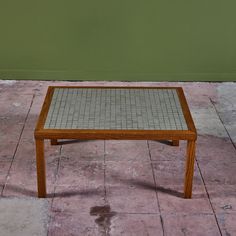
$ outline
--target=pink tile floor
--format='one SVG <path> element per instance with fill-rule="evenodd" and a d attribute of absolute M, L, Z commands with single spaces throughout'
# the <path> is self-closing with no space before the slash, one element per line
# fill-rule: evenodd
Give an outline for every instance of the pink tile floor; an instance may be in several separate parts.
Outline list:
<path fill-rule="evenodd" d="M 61 140 L 62 145 L 52 146 L 47 140 L 45 151 L 47 166 L 47 179 L 48 197 L 45 201 L 49 202 L 50 206 L 48 210 L 47 235 L 53 236 L 68 235 L 133 235 L 137 236 L 150 235 L 210 235 L 215 236 L 220 235 L 231 236 L 236 235 L 236 106 L 236 83 L 138 83 L 116 82 L 82 82 L 0 81 L 0 182 L 1 198 L 7 198 L 32 199 L 37 197 L 35 153 L 35 148 L 33 132 L 48 85 L 109 85 L 132 86 L 138 85 L 157 86 L 162 86 L 166 85 L 183 87 L 198 131 L 198 136 L 193 191 L 193 196 L 190 200 L 182 198 L 186 142 L 181 141 L 179 147 L 173 147 L 168 142 L 148 141 L 75 141 Z"/>

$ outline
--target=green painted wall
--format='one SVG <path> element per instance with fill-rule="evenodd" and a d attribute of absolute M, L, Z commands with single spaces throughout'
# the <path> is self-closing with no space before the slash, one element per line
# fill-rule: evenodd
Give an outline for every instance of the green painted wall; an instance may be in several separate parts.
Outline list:
<path fill-rule="evenodd" d="M 13 0 L 5 1 L 1 0 L 0 8 L 0 79 L 85 80 L 113 80 L 172 81 L 176 80 L 185 81 L 191 80 L 204 81 L 236 80 L 236 0 L 230 0 L 149 0 L 145 1 L 135 0 L 63 0 Z"/>

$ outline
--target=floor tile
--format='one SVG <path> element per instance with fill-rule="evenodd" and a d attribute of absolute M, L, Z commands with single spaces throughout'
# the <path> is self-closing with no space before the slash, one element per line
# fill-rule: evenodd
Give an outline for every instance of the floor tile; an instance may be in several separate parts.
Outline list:
<path fill-rule="evenodd" d="M 196 153 L 197 160 L 201 163 L 205 164 L 212 163 L 231 163 L 236 162 L 236 150 L 231 141 L 229 138 L 221 138 L 207 135 L 203 136 L 199 135 L 201 136 L 198 136 L 197 144 Z"/>
<path fill-rule="evenodd" d="M 5 236 L 18 236 L 22 235 L 27 236 L 47 236 L 47 231 L 48 215 L 49 205 L 47 200 L 32 199 L 21 199 L 17 198 L 3 199 L 3 197 L 0 201 L 0 235 Z"/>
<path fill-rule="evenodd" d="M 134 161 L 130 162 L 111 162 L 107 161 L 105 166 L 106 170 L 106 183 L 109 185 L 133 185 L 141 188 L 146 186 L 151 188 L 155 187 L 154 185 L 154 181 L 153 176 L 152 167 L 150 162 L 138 162 Z"/>
<path fill-rule="evenodd" d="M 25 142 L 20 142 L 16 153 L 15 158 L 11 167 L 7 181 L 6 187 L 3 194 L 5 196 L 23 196 L 21 195 L 30 196 L 35 196 L 37 192 L 37 174 L 36 170 L 35 149 L 33 143 Z M 59 158 L 60 158 L 58 150 L 50 150 L 49 153 L 45 147 L 46 172 L 46 178 L 48 193 L 52 192 L 54 188 L 54 183 L 56 179 L 56 175 L 58 163 Z"/>
<path fill-rule="evenodd" d="M 177 161 L 157 161 L 152 163 L 155 175 L 156 183 L 158 187 L 164 187 L 170 185 L 179 185 L 184 186 L 185 165 L 185 162 Z M 201 174 L 200 176 L 199 170 L 195 162 L 193 181 L 193 184 L 199 185 L 197 184 L 202 184 Z"/>
<path fill-rule="evenodd" d="M 0 141 L 0 161 L 7 161 L 7 162 L 11 161 L 13 157 L 17 146 L 17 141 L 19 140 L 14 140 L 13 137 L 9 137 L 8 135 L 8 138 L 4 138 L 4 140 Z"/>
<path fill-rule="evenodd" d="M 235 224 L 236 220 L 236 216 L 235 212 L 232 214 L 223 213 L 217 214 L 217 217 L 221 231 L 223 236 L 231 236 L 236 235 L 236 226 Z"/>
<path fill-rule="evenodd" d="M 154 161 L 185 161 L 186 157 L 186 141 L 180 141 L 180 146 L 172 146 L 172 145 L 171 141 L 148 141 L 151 155 L 151 160 Z"/>
<path fill-rule="evenodd" d="M 86 186 L 90 186 L 103 185 L 104 181 L 104 164 L 101 162 L 97 162 L 93 161 L 89 162 L 79 162 L 73 158 L 72 160 L 69 158 L 62 158 L 61 161 L 57 183 L 57 185 L 72 185 L 77 186 L 75 185 Z"/>
<path fill-rule="evenodd" d="M 219 118 L 214 106 L 212 104 L 210 107 L 204 108 L 192 108 L 190 107 L 191 112 L 197 131 L 198 135 L 208 135 L 224 138 L 228 137 L 228 135 L 226 131 L 224 126 Z"/>
<path fill-rule="evenodd" d="M 147 235 L 152 236 L 161 236 L 163 235 L 163 231 L 161 223 L 160 216 L 159 215 L 145 214 L 118 214 L 111 218 L 110 235 L 114 235 L 141 236 Z"/>
<path fill-rule="evenodd" d="M 73 186 L 67 185 L 69 186 L 57 186 L 55 192 L 55 196 L 53 201 L 52 210 L 54 212 L 70 212 L 78 214 L 80 213 L 84 213 L 89 214 L 91 208 L 96 206 L 100 206 L 107 205 L 106 201 L 105 200 L 105 195 L 104 186 L 100 185 L 94 186 L 83 186 L 79 185 Z"/>
<path fill-rule="evenodd" d="M 51 214 L 51 222 L 49 226 L 49 235 L 77 235 L 105 235 L 104 232 L 105 228 L 99 220 L 96 221 L 96 214 L 93 213 L 93 209 L 98 209 L 102 212 L 107 209 L 110 209 L 105 202 L 104 194 L 104 186 L 88 186 L 84 187 L 77 185 L 79 186 L 59 186 L 56 188 L 55 195 L 53 202 Z M 104 217 L 100 218 L 106 223 Z M 106 212 L 110 214 L 110 211 Z"/>
<path fill-rule="evenodd" d="M 174 214 L 172 215 L 162 215 L 163 219 L 165 235 L 168 236 L 184 236 L 182 235 L 200 236 L 204 235 L 211 236 L 220 236 L 220 232 L 217 226 L 214 215 L 206 214 L 188 215 L 190 214 L 182 215 L 178 215 Z"/>
<path fill-rule="evenodd" d="M 199 166 L 201 170 L 202 174 L 206 184 L 208 185 L 212 185 L 214 184 L 219 185 L 223 184 L 224 185 L 236 185 L 236 177 L 235 173 L 236 167 L 236 162 L 231 163 L 229 162 L 219 162 L 219 163 L 211 161 L 212 162 L 204 163 L 199 162 Z"/>
<path fill-rule="evenodd" d="M 126 187 L 118 186 L 112 186 L 108 185 L 106 189 L 106 194 L 107 200 L 111 206 L 114 210 L 120 213 L 157 213 L 159 212 L 155 190 L 156 189 L 148 189 L 140 188 L 132 186 L 124 186 Z"/>
<path fill-rule="evenodd" d="M 51 224 L 49 225 L 48 236 L 63 236 L 67 235 L 74 236 L 104 236 L 103 232 L 99 233 L 99 228 L 92 217 L 88 217 L 88 215 L 79 213 L 78 214 L 68 213 L 63 214 L 59 213 L 57 213 L 53 215 Z"/>
<path fill-rule="evenodd" d="M 132 162 L 128 163 L 124 162 L 106 162 L 106 185 L 107 199 L 110 204 L 117 212 L 130 213 L 156 213 L 159 211 L 158 208 L 156 196 L 156 191 L 154 182 L 150 163 Z"/>
<path fill-rule="evenodd" d="M 158 196 L 161 212 L 163 214 L 178 213 L 187 214 L 192 213 L 190 214 L 201 213 L 209 213 L 213 214 L 213 211 L 211 207 L 210 202 L 207 195 L 205 190 L 204 185 L 193 185 L 192 195 L 192 199 L 185 199 L 183 196 L 183 187 L 178 185 L 179 186 L 169 186 L 166 188 L 158 189 Z"/>
<path fill-rule="evenodd" d="M 206 186 L 210 197 L 210 200 L 216 213 L 223 213 L 227 214 L 227 213 L 231 214 L 232 213 L 236 214 L 236 190 L 235 185 L 208 185 Z"/>
<path fill-rule="evenodd" d="M 148 149 L 147 145 L 147 141 L 139 140 L 132 140 L 134 141 L 126 140 L 108 140 L 105 142 L 105 146 L 106 156 L 105 154 L 106 161 L 139 161 L 143 162 L 144 161 L 150 161 Z"/>
<path fill-rule="evenodd" d="M 102 140 L 59 140 L 59 144 L 62 143 L 63 145 L 62 152 L 62 156 L 67 157 L 70 161 L 74 162 L 75 160 L 76 162 L 83 161 L 99 161 L 103 162 L 104 160 L 104 141 Z"/>

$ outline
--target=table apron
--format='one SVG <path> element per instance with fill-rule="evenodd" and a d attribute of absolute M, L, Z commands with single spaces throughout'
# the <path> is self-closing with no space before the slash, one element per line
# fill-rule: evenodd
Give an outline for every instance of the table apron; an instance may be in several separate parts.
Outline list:
<path fill-rule="evenodd" d="M 113 140 L 111 139 L 118 140 L 196 140 L 196 134 L 191 132 L 184 134 L 176 134 L 160 133 L 162 134 L 156 133 L 146 133 L 148 132 L 140 133 L 94 133 L 72 133 L 74 132 L 66 133 L 54 133 L 38 132 L 36 133 L 35 134 L 35 138 L 38 139 L 82 139 L 91 140 L 95 139 L 108 140 Z"/>

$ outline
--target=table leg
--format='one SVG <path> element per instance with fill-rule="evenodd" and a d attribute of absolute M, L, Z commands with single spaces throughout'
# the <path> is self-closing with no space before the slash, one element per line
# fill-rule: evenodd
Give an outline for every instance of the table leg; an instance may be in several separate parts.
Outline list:
<path fill-rule="evenodd" d="M 57 139 L 51 139 L 51 145 L 58 145 L 58 143 Z"/>
<path fill-rule="evenodd" d="M 188 140 L 187 143 L 187 155 L 185 175 L 184 195 L 185 198 L 191 198 L 192 194 L 192 183 L 194 170 L 195 152 L 195 141 L 191 140 Z"/>
<path fill-rule="evenodd" d="M 175 146 L 179 146 L 179 140 L 172 140 L 172 145 Z"/>
<path fill-rule="evenodd" d="M 36 155 L 37 171 L 37 175 L 38 193 L 38 197 L 41 198 L 45 198 L 46 196 L 46 174 L 45 167 L 44 150 L 44 140 L 42 139 L 37 139 L 35 140 L 36 144 Z"/>

